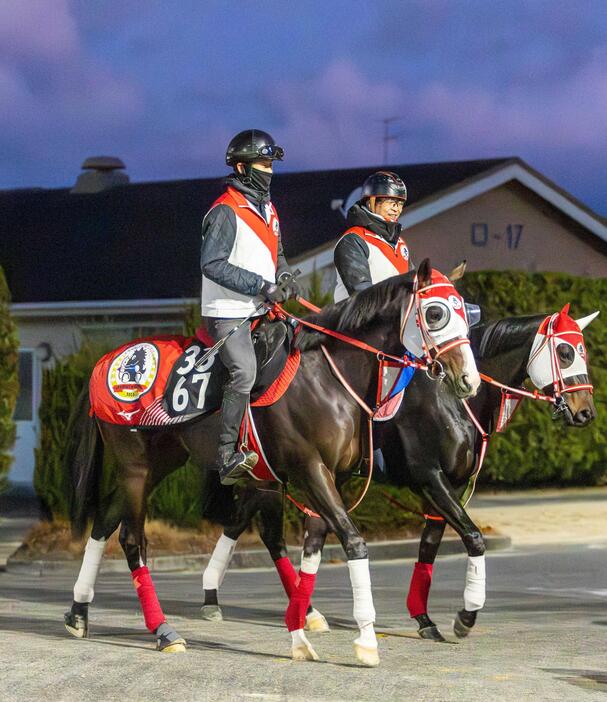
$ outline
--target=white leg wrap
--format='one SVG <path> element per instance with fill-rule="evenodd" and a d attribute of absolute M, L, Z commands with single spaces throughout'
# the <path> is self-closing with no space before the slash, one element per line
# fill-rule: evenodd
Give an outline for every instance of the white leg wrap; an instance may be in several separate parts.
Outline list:
<path fill-rule="evenodd" d="M 375 621 L 375 609 L 373 603 L 368 559 L 359 559 L 355 560 L 347 560 L 354 599 L 353 615 L 360 629 L 360 637 L 354 642 L 369 648 L 378 647 L 373 625 Z"/>
<path fill-rule="evenodd" d="M 91 603 L 94 597 L 94 588 L 103 555 L 107 543 L 106 539 L 96 540 L 90 537 L 87 542 L 79 575 L 73 590 L 75 602 L 84 603 Z"/>
<path fill-rule="evenodd" d="M 206 568 L 203 573 L 202 580 L 204 590 L 217 590 L 221 585 L 233 555 L 237 541 L 229 538 L 222 534 L 219 539 L 215 547 L 210 560 Z"/>
<path fill-rule="evenodd" d="M 484 606 L 486 597 L 486 580 L 485 555 L 480 556 L 469 556 L 467 565 L 466 576 L 466 582 L 464 592 L 464 606 L 467 611 L 475 611 L 480 609 Z"/>
<path fill-rule="evenodd" d="M 320 550 L 308 556 L 306 556 L 302 550 L 301 563 L 300 568 L 302 572 L 309 574 L 317 574 L 321 561 L 322 553 Z"/>
<path fill-rule="evenodd" d="M 294 647 L 300 645 L 304 645 L 309 646 L 309 642 L 305 634 L 303 629 L 298 629 L 290 632 L 292 637 L 292 644 Z"/>

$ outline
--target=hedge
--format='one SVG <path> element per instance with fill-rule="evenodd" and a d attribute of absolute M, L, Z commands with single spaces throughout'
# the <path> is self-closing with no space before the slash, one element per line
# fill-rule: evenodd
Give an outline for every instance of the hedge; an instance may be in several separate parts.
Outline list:
<path fill-rule="evenodd" d="M 607 478 L 607 443 L 604 439 L 605 431 L 604 403 L 607 384 L 607 332 L 600 316 L 585 332 L 599 416 L 592 425 L 583 429 L 566 428 L 552 421 L 550 407 L 526 400 L 506 433 L 492 438 L 481 481 L 495 485 L 529 486 L 533 485 L 600 484 Z M 555 312 L 568 302 L 572 302 L 572 315 L 579 317 L 607 306 L 607 280 L 592 280 L 557 274 L 529 274 L 518 272 L 480 272 L 466 275 L 460 286 L 467 300 L 481 304 L 485 321 L 511 315 Z M 41 445 L 36 457 L 35 488 L 52 515 L 65 516 L 67 512 L 61 467 L 66 426 L 71 406 L 103 350 L 86 348 L 44 373 L 41 418 Z M 178 525 L 196 526 L 200 521 L 203 502 L 198 471 L 188 464 L 167 478 L 150 496 L 149 515 Z M 383 493 L 386 489 L 416 513 L 420 508 L 406 491 L 393 491 L 380 485 L 373 485 L 368 497 L 354 514 L 359 525 L 368 534 L 386 532 L 419 521 L 418 516 L 404 513 L 386 501 Z M 286 520 L 291 532 L 298 529 L 300 517 L 295 508 L 288 506 Z M 328 303 L 328 295 L 322 295 L 317 281 L 313 282 L 312 301 L 320 305 Z M 186 321 L 186 333 L 191 333 L 199 318 L 193 310 Z M 112 481 L 114 467 L 108 463 L 104 483 L 108 486 Z"/>
<path fill-rule="evenodd" d="M 9 311 L 10 294 L 3 270 L 0 266 L 0 492 L 6 488 L 8 472 L 12 461 L 11 450 L 15 440 L 15 423 L 13 418 L 19 390 L 18 381 L 18 341 L 16 327 Z"/>
<path fill-rule="evenodd" d="M 588 353 L 590 371 L 595 390 L 594 398 L 598 415 L 592 424 L 584 428 L 564 427 L 562 421 L 553 422 L 550 408 L 543 403 L 525 400 L 505 433 L 492 437 L 480 482 L 519 487 L 549 485 L 555 486 L 603 484 L 607 479 L 607 418 L 605 410 L 607 383 L 607 279 L 591 279 L 556 273 L 526 273 L 518 271 L 503 272 L 482 272 L 466 274 L 459 287 L 467 300 L 481 305 L 484 322 L 510 316 L 557 312 L 566 304 L 571 303 L 570 314 L 577 319 L 599 309 L 602 313 L 584 332 Z"/>

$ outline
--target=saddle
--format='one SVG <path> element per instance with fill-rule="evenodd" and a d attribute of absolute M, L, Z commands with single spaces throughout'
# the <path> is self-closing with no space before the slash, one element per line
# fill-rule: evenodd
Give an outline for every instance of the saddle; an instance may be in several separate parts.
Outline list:
<path fill-rule="evenodd" d="M 140 428 L 151 426 L 170 425 L 192 420 L 220 409 L 227 372 L 216 352 L 197 368 L 197 363 L 213 343 L 203 329 L 198 329 L 194 337 L 168 336 L 140 339 L 129 343 L 111 352 L 98 361 L 91 376 L 90 388 L 91 414 L 106 422 Z M 291 324 L 278 320 L 263 318 L 254 329 L 252 336 L 257 362 L 257 379 L 251 394 L 252 403 L 270 404 L 281 396 L 294 376 L 299 364 L 299 351 L 290 349 L 295 332 Z"/>

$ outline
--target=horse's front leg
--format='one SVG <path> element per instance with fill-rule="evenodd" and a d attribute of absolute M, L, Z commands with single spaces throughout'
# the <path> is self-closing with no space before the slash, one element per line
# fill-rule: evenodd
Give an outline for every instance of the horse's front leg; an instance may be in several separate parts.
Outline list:
<path fill-rule="evenodd" d="M 132 460 L 124 468 L 124 486 L 127 506 L 119 537 L 120 543 L 125 555 L 147 628 L 156 638 L 157 650 L 169 653 L 185 651 L 186 642 L 167 622 L 158 599 L 154 584 L 147 566 L 147 543 L 144 530 L 145 513 L 147 502 L 147 485 L 148 467 L 144 462 Z"/>
<path fill-rule="evenodd" d="M 101 564 L 104 551 L 108 540 L 118 527 L 122 518 L 123 504 L 119 491 L 115 489 L 102 501 L 97 510 L 94 521 L 91 534 L 87 542 L 79 574 L 73 590 L 73 602 L 71 608 L 64 616 L 64 622 L 67 632 L 78 638 L 87 638 L 89 634 L 89 606 L 94 597 L 94 588 Z"/>
<path fill-rule="evenodd" d="M 436 515 L 427 515 L 425 527 L 421 535 L 418 560 L 415 564 L 411 579 L 406 603 L 410 616 L 416 620 L 418 625 L 418 633 L 421 638 L 434 641 L 445 642 L 444 638 L 437 627 L 428 615 L 428 600 L 433 571 L 433 566 L 444 532 L 446 524 L 444 518 Z"/>
<path fill-rule="evenodd" d="M 354 641 L 355 655 L 362 665 L 373 667 L 379 664 L 378 644 L 374 629 L 375 613 L 372 596 L 367 546 L 348 513 L 330 472 L 324 464 L 318 463 L 308 474 L 306 489 L 313 507 L 323 518 L 328 528 L 336 534 L 346 554 L 354 600 L 353 615 L 359 627 L 359 637 Z"/>
<path fill-rule="evenodd" d="M 485 542 L 480 529 L 471 519 L 461 504 L 459 498 L 442 469 L 435 469 L 428 472 L 422 486 L 423 494 L 440 516 L 444 517 L 447 521 L 461 537 L 468 554 L 464 595 L 464 608 L 457 613 L 453 626 L 455 635 L 461 638 L 467 636 L 476 622 L 477 612 L 485 605 L 486 593 Z"/>

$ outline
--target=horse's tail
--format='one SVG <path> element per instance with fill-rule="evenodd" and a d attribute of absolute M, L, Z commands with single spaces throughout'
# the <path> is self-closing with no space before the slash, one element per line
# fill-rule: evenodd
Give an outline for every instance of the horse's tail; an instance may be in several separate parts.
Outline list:
<path fill-rule="evenodd" d="M 233 486 L 225 486 L 221 484 L 218 471 L 214 470 L 205 470 L 203 474 L 202 483 L 202 517 L 211 521 L 225 527 L 233 525 L 235 518 L 235 507 L 236 503 L 235 499 Z"/>
<path fill-rule="evenodd" d="M 67 429 L 68 441 L 64 457 L 64 475 L 67 481 L 67 493 L 69 497 L 69 514 L 73 535 L 79 538 L 84 534 L 89 520 L 94 514 L 98 505 L 99 486 L 103 465 L 103 443 L 96 419 L 90 413 L 89 387 L 87 382 L 78 398 L 70 416 Z"/>

